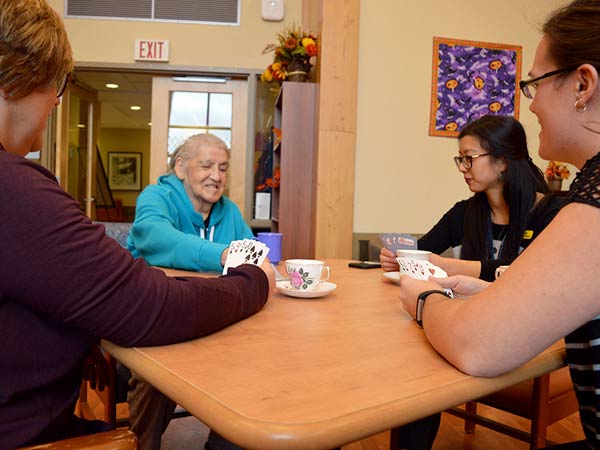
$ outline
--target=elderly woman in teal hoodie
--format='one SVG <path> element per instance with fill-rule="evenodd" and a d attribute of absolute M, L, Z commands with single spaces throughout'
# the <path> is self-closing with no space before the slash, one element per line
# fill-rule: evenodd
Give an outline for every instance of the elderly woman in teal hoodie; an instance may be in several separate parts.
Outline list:
<path fill-rule="evenodd" d="M 229 165 L 229 149 L 221 139 L 211 134 L 199 134 L 190 137 L 172 154 L 169 166 L 169 174 L 159 177 L 157 185 L 148 185 L 137 199 L 136 216 L 127 241 L 128 248 L 135 257 L 141 257 L 151 265 L 196 271 L 222 271 L 231 241 L 254 237 L 251 230 L 245 222 L 238 207 L 224 195 Z M 128 394 L 131 426 L 138 436 L 141 450 L 159 450 L 162 434 L 168 425 L 176 404 L 157 390 L 133 373 L 129 383 L 131 389 Z M 211 431 L 206 448 L 233 449 L 237 447 Z"/>
<path fill-rule="evenodd" d="M 136 216 L 127 242 L 128 248 L 135 257 L 141 257 L 151 265 L 197 271 L 222 271 L 230 241 L 253 237 L 252 231 L 245 222 L 238 207 L 229 199 L 223 195 L 226 183 L 229 164 L 229 149 L 221 139 L 211 134 L 198 134 L 187 139 L 172 155 L 169 167 L 171 173 L 159 177 L 157 184 L 148 186 L 139 196 L 136 207 Z"/>

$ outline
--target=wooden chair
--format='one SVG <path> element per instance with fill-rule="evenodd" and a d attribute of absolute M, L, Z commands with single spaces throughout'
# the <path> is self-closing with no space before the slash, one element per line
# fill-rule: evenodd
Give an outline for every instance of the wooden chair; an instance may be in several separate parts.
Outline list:
<path fill-rule="evenodd" d="M 97 417 L 89 403 L 88 392 L 89 381 L 84 379 L 80 387 L 80 394 L 76 409 L 76 414 L 83 418 L 90 420 L 102 420 L 115 427 L 128 425 L 127 418 L 122 418 L 117 421 L 116 380 L 116 360 L 110 355 L 104 352 L 101 357 L 105 358 L 107 370 L 105 374 L 105 386 L 98 387 L 94 385 L 90 386 L 102 404 L 103 408 L 103 416 Z"/>
<path fill-rule="evenodd" d="M 578 405 L 568 369 L 564 367 L 549 374 L 512 386 L 501 391 L 466 404 L 464 408 L 454 408 L 445 412 L 447 412 L 465 419 L 465 433 L 474 433 L 476 423 L 483 426 L 529 443 L 532 450 L 546 446 L 546 432 L 548 426 L 578 411 Z M 532 420 L 529 433 L 487 418 L 477 414 L 477 402 Z"/>
<path fill-rule="evenodd" d="M 78 450 L 82 449 L 95 450 L 135 450 L 138 448 L 136 435 L 132 431 L 121 429 L 111 431 L 62 440 L 51 443 L 22 447 L 21 450 Z"/>

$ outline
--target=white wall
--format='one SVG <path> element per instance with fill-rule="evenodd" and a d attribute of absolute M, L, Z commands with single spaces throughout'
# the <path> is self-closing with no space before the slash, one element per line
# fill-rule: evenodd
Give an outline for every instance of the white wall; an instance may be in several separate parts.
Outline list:
<path fill-rule="evenodd" d="M 459 0 L 444 2 L 437 0 L 385 0 L 373 1 L 361 0 L 355 203 L 354 228 L 355 233 L 398 232 L 425 233 L 454 202 L 471 195 L 452 160 L 457 151 L 457 139 L 428 136 L 432 72 L 433 36 L 517 45 L 523 46 L 523 78 L 527 77 L 540 36 L 539 29 L 548 14 L 556 5 L 564 4 L 564 0 L 482 0 L 478 2 Z M 522 98 L 520 118 L 527 132 L 530 154 L 543 170 L 547 164 L 537 157 L 539 127 L 535 118 L 528 108 L 529 100 Z"/>

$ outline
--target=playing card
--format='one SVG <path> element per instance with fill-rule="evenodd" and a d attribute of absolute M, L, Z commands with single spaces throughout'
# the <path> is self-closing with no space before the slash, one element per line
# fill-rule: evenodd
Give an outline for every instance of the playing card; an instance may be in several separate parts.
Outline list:
<path fill-rule="evenodd" d="M 248 264 L 261 265 L 265 258 L 267 257 L 269 250 L 267 246 L 261 242 L 250 239 L 243 239 L 245 240 L 232 241 L 230 244 L 228 253 L 224 267 L 223 274 L 226 275 L 229 268 L 238 266 L 246 263 Z"/>
<path fill-rule="evenodd" d="M 447 274 L 444 270 L 428 261 L 404 257 L 399 257 L 397 260 L 399 264 L 401 274 L 406 274 L 414 278 L 422 280 L 428 280 L 430 276 L 441 278 L 447 277 Z"/>
<path fill-rule="evenodd" d="M 381 242 L 383 246 L 395 254 L 396 250 L 403 249 L 417 249 L 417 239 L 413 236 L 409 234 L 389 233 L 385 234 L 380 234 L 379 237 Z"/>

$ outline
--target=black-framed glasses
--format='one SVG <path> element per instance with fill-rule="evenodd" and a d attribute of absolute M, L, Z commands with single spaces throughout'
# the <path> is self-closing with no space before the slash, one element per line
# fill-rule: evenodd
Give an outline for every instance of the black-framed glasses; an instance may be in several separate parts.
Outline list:
<path fill-rule="evenodd" d="M 58 86 L 57 93 L 56 97 L 58 98 L 62 97 L 62 96 L 66 90 L 72 79 L 72 76 L 70 71 L 65 77 L 61 85 Z"/>
<path fill-rule="evenodd" d="M 540 80 L 572 71 L 579 66 L 569 66 L 564 68 L 548 72 L 538 77 L 533 78 L 526 80 L 522 80 L 519 82 L 519 86 L 524 96 L 529 99 L 533 99 Z"/>
<path fill-rule="evenodd" d="M 468 155 L 454 156 L 453 158 L 456 165 L 459 170 L 460 170 L 461 163 L 463 167 L 467 170 L 471 169 L 473 160 L 475 158 L 476 158 L 489 155 L 492 153 L 481 153 L 483 154 Z"/>

